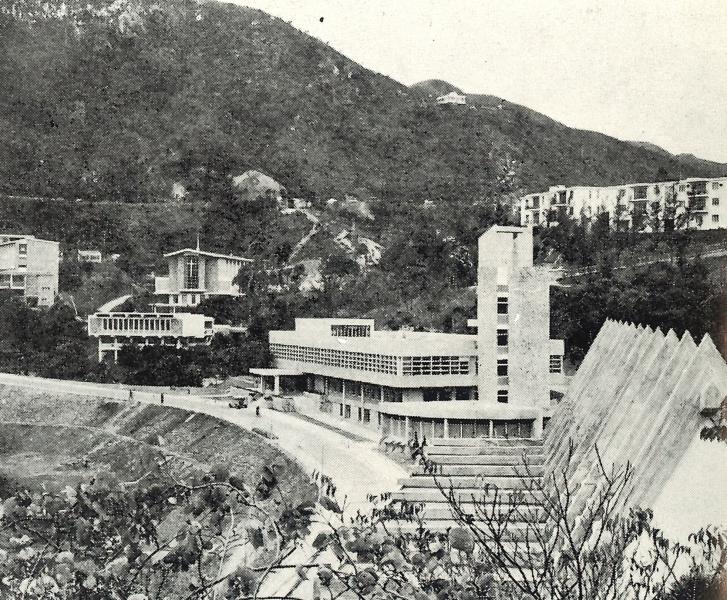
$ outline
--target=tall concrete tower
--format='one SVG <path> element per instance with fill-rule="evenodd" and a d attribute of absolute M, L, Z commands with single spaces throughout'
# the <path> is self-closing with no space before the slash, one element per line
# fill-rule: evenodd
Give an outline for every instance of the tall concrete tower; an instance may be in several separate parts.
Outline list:
<path fill-rule="evenodd" d="M 547 269 L 533 266 L 533 238 L 531 228 L 500 226 L 493 226 L 478 239 L 478 274 L 477 297 L 478 394 L 480 402 L 505 404 L 521 407 L 546 408 L 550 403 L 550 365 L 555 356 L 562 362 L 562 340 L 550 340 L 550 319 L 549 290 L 552 277 Z"/>

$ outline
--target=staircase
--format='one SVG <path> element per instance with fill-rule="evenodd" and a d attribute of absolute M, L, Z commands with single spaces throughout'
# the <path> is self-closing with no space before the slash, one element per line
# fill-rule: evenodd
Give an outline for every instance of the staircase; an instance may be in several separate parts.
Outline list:
<path fill-rule="evenodd" d="M 471 438 L 433 439 L 425 450 L 427 458 L 435 464 L 435 474 L 427 473 L 422 465 L 410 476 L 400 481 L 401 489 L 392 494 L 392 500 L 422 506 L 419 514 L 426 528 L 433 532 L 444 532 L 457 525 L 445 496 L 451 488 L 466 512 L 473 515 L 475 503 L 483 501 L 494 515 L 511 508 L 511 502 L 517 503 L 522 519 L 513 518 L 507 525 L 507 538 L 513 541 L 523 539 L 531 525 L 542 520 L 542 510 L 538 505 L 540 492 L 533 488 L 541 481 L 545 459 L 542 441 Z M 401 521 L 396 524 L 401 532 L 415 531 L 420 525 L 415 521 Z M 437 481 L 444 492 L 437 485 Z"/>

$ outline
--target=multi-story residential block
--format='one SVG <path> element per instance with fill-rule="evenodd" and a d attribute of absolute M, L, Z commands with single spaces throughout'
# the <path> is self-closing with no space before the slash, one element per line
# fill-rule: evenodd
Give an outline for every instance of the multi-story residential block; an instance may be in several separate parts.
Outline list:
<path fill-rule="evenodd" d="M 59 242 L 38 239 L 31 235 L 14 235 L 0 234 L 0 289 L 10 290 L 24 296 L 27 300 L 40 306 L 48 306 L 52 305 L 58 292 L 59 278 Z"/>
<path fill-rule="evenodd" d="M 477 335 L 400 331 L 375 331 L 373 319 L 296 319 L 294 331 L 270 331 L 270 347 L 275 367 L 250 370 L 260 378 L 261 389 L 272 383 L 273 391 L 280 392 L 284 383 L 322 396 L 322 405 L 343 419 L 352 419 L 371 427 L 377 427 L 386 435 L 407 438 L 417 432 L 420 437 L 540 437 L 544 419 L 549 416 L 551 391 L 563 385 L 562 365 L 563 341 L 549 339 L 549 271 L 533 266 L 532 231 L 528 228 L 494 226 L 480 238 L 479 248 Z"/>
<path fill-rule="evenodd" d="M 466 95 L 458 93 L 454 91 L 450 91 L 448 94 L 441 95 L 436 98 L 437 105 L 446 105 L 450 104 L 459 105 L 466 105 Z"/>
<path fill-rule="evenodd" d="M 202 314 L 180 313 L 112 313 L 96 313 L 88 317 L 87 327 L 89 336 L 98 338 L 98 352 L 99 362 L 112 355 L 114 363 L 118 360 L 118 353 L 124 345 L 136 344 L 146 346 L 153 345 L 170 346 L 178 348 L 209 343 L 214 333 L 214 320 Z"/>
<path fill-rule="evenodd" d="M 100 250 L 77 250 L 77 261 L 83 263 L 102 263 L 102 254 Z"/>
<path fill-rule="evenodd" d="M 557 224 L 564 214 L 577 220 L 584 220 L 591 223 L 600 218 L 614 229 L 635 229 L 639 231 L 648 231 L 668 229 L 717 229 L 727 226 L 727 177 L 713 178 L 688 178 L 684 180 L 649 183 L 632 183 L 613 186 L 553 186 L 546 191 L 529 194 L 520 199 L 520 221 L 523 226 L 548 226 Z"/>
<path fill-rule="evenodd" d="M 169 275 L 155 278 L 155 294 L 161 297 L 158 307 L 170 310 L 177 310 L 197 306 L 205 298 L 216 295 L 225 296 L 239 296 L 239 288 L 232 283 L 242 265 L 253 261 L 244 257 L 201 251 L 198 244 L 197 249 L 187 248 L 166 254 Z"/>

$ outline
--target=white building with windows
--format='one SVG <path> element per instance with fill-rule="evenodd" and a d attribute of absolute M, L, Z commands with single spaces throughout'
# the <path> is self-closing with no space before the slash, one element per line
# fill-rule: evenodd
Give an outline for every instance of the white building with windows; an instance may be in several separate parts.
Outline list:
<path fill-rule="evenodd" d="M 209 343 L 214 333 L 214 320 L 202 314 L 180 313 L 116 313 L 96 313 L 88 317 L 87 327 L 89 336 L 98 338 L 98 357 L 100 362 L 111 356 L 115 363 L 118 359 L 118 353 L 125 345 L 158 346 L 168 346 L 180 348 Z"/>
<path fill-rule="evenodd" d="M 28 301 L 39 306 L 52 306 L 58 293 L 60 252 L 58 242 L 39 239 L 31 235 L 0 234 L 0 290 L 7 290 L 22 296 Z"/>
<path fill-rule="evenodd" d="M 466 105 L 466 96 L 455 91 L 450 91 L 449 93 L 436 97 L 436 101 L 438 105 Z"/>
<path fill-rule="evenodd" d="M 528 194 L 520 198 L 520 221 L 522 226 L 549 226 L 557 224 L 562 215 L 592 223 L 601 218 L 614 229 L 627 229 L 634 228 L 640 231 L 651 231 L 677 228 L 707 230 L 727 227 L 727 177 L 713 178 L 687 178 L 682 180 L 650 183 L 633 183 L 610 186 L 552 186 L 547 191 Z"/>
<path fill-rule="evenodd" d="M 280 394 L 285 388 L 303 390 L 320 398 L 321 408 L 345 420 L 350 419 L 381 430 L 384 435 L 407 438 L 415 434 L 428 437 L 540 437 L 544 420 L 550 415 L 551 393 L 564 385 L 562 370 L 563 342 L 549 337 L 549 290 L 551 273 L 533 265 L 533 242 L 530 228 L 493 226 L 479 240 L 478 313 L 472 324 L 478 329 L 475 335 L 404 331 L 377 331 L 371 319 L 296 319 L 294 331 L 270 331 L 270 349 L 275 361 L 272 368 L 251 369 L 259 378 L 261 389 L 270 388 Z"/>
<path fill-rule="evenodd" d="M 238 287 L 232 282 L 243 265 L 253 260 L 239 256 L 203 251 L 197 245 L 197 249 L 187 248 L 165 254 L 168 266 L 168 275 L 155 278 L 155 294 L 161 300 L 155 305 L 161 309 L 174 311 L 196 306 L 204 299 L 210 296 L 236 296 L 240 294 Z"/>

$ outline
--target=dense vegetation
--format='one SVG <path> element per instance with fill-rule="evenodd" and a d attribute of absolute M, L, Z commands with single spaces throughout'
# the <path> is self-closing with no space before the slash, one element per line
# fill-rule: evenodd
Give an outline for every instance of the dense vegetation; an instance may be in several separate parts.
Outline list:
<path fill-rule="evenodd" d="M 554 183 L 610 183 L 652 180 L 659 169 L 671 177 L 683 170 L 691 175 L 723 174 L 725 166 L 669 154 L 650 147 L 623 142 L 592 132 L 573 130 L 528 109 L 486 96 L 471 95 L 468 107 L 436 107 L 430 85 L 409 88 L 354 63 L 321 42 L 260 11 L 215 2 L 199 3 L 189 0 L 155 3 L 145 0 L 77 2 L 13 0 L 0 7 L 0 125 L 0 192 L 124 202 L 155 201 L 170 198 L 172 182 L 182 182 L 195 200 L 214 198 L 223 177 L 257 167 L 282 183 L 292 195 L 321 201 L 348 193 L 392 204 L 419 204 L 426 199 L 445 202 L 491 199 L 502 192 L 499 180 L 503 173 L 514 172 L 516 189 L 536 189 Z"/>
<path fill-rule="evenodd" d="M 4 596 L 34 600 L 160 600 L 171 597 L 184 599 L 279 600 L 304 597 L 370 600 L 521 600 L 526 597 L 535 600 L 716 600 L 723 589 L 727 556 L 725 533 L 710 527 L 694 533 L 686 544 L 669 539 L 653 524 L 651 511 L 635 509 L 621 515 L 615 508 L 629 467 L 603 473 L 592 498 L 576 517 L 567 500 L 576 483 L 552 473 L 529 504 L 501 498 L 491 492 L 486 499 L 470 501 L 466 509 L 446 487 L 441 488 L 458 523 L 443 534 L 429 531 L 419 518 L 416 506 L 389 503 L 386 497 L 372 497 L 372 511 L 349 516 L 336 497 L 335 484 L 323 475 L 313 475 L 319 490 L 285 495 L 280 490 L 281 469 L 276 464 L 265 468 L 261 474 L 232 470 L 223 465 L 178 476 L 168 473 L 161 462 L 137 481 L 125 482 L 104 472 L 88 483 L 42 492 L 17 489 L 0 498 L 0 591 Z M 530 542 L 513 543 L 504 533 L 517 522 Z M 295 592 L 285 593 L 293 584 L 288 573 L 298 582 Z M 397 532 L 401 523 L 416 527 Z"/>

